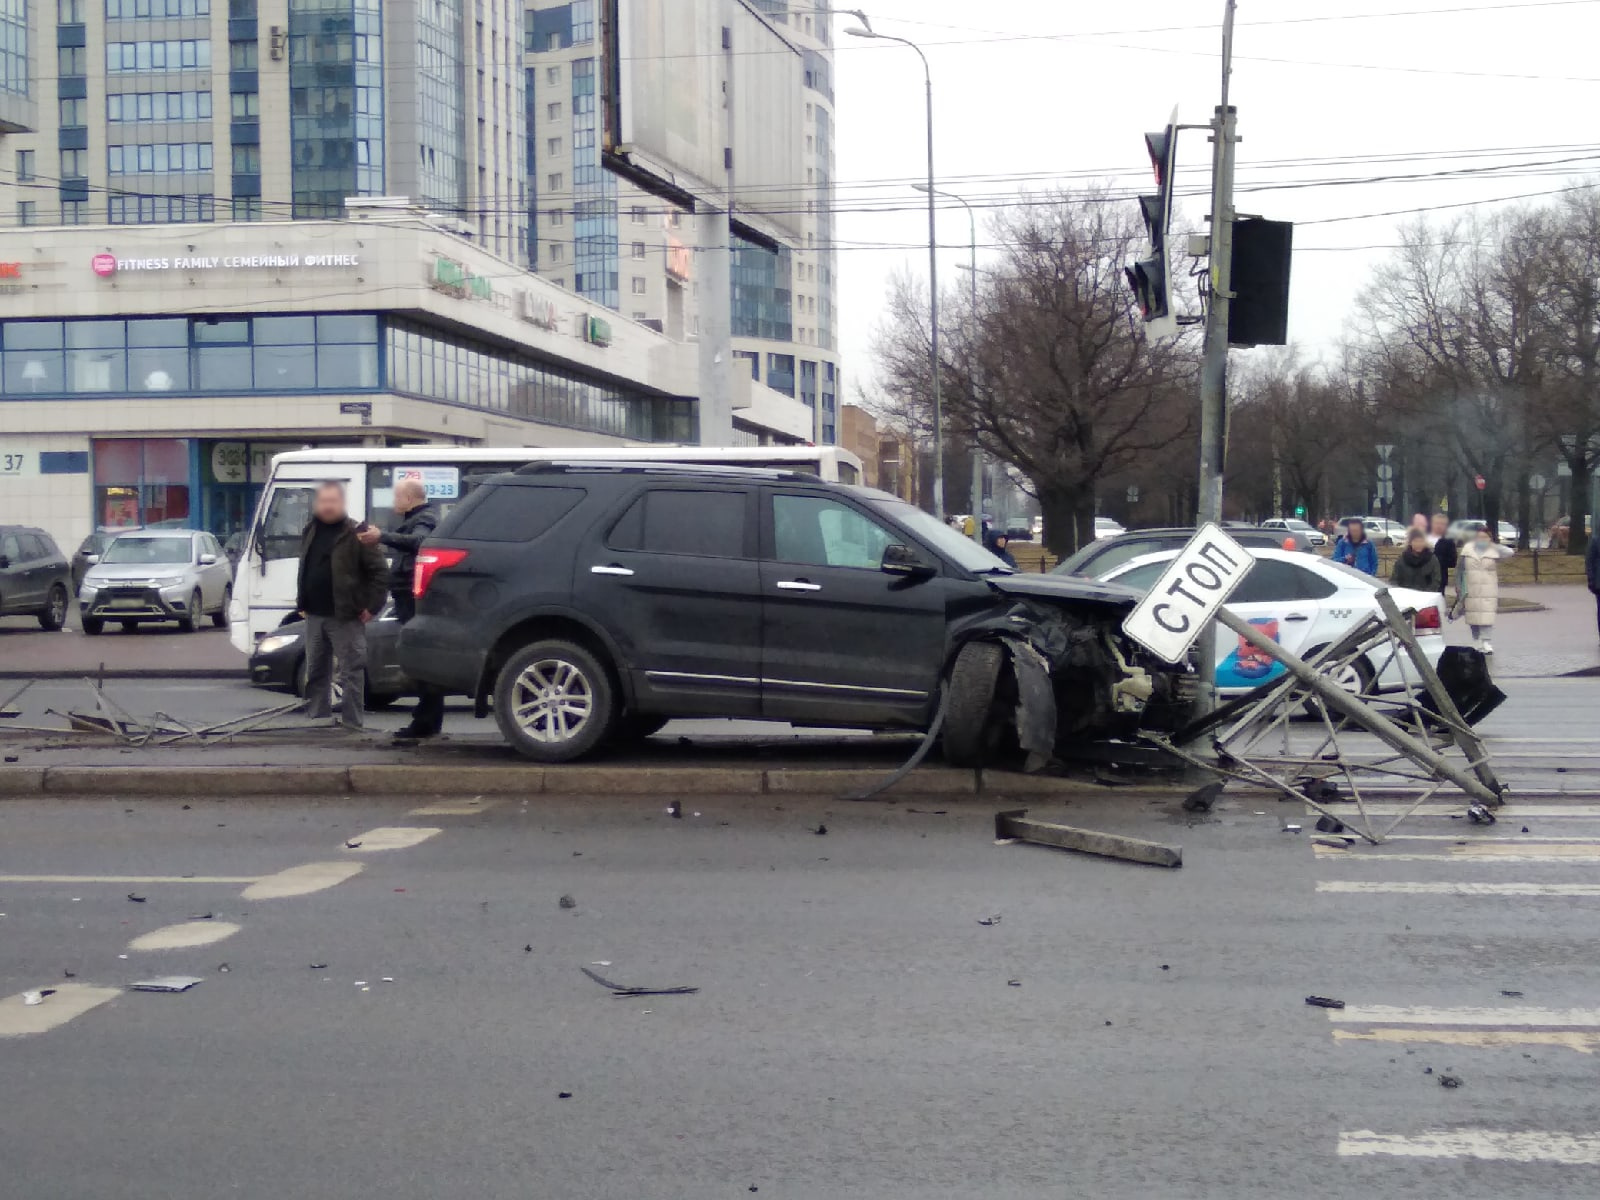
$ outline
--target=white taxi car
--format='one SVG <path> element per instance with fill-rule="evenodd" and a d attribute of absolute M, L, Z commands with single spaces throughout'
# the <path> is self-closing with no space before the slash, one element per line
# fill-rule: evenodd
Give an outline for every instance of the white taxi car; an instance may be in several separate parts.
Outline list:
<path fill-rule="evenodd" d="M 1250 549 L 1255 565 L 1230 598 L 1227 610 L 1259 628 L 1270 638 L 1303 659 L 1337 641 L 1368 616 L 1379 612 L 1376 595 L 1386 584 L 1346 565 L 1292 551 Z M 1224 694 L 1241 694 L 1284 673 L 1284 666 L 1225 629 L 1217 639 L 1216 683 Z M 1353 693 L 1391 691 L 1420 684 L 1409 661 L 1399 662 L 1387 649 L 1380 648 L 1342 670 L 1335 679 Z M 1442 594 L 1395 588 L 1388 589 L 1400 611 L 1413 611 L 1413 628 L 1428 660 L 1436 666 L 1445 646 L 1443 627 L 1446 608 Z M 1102 578 L 1143 591 L 1153 585 L 1179 551 L 1162 551 L 1141 556 L 1119 565 Z"/>

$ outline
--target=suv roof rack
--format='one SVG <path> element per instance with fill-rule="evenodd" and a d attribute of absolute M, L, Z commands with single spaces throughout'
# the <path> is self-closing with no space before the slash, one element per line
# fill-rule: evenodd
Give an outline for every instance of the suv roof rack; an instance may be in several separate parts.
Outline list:
<path fill-rule="evenodd" d="M 712 464 L 657 462 L 549 459 L 527 464 L 515 470 L 513 474 L 523 476 L 540 474 L 577 472 L 584 473 L 662 474 L 737 479 L 763 479 L 815 483 L 820 480 L 815 473 L 781 468 L 728 466 Z"/>

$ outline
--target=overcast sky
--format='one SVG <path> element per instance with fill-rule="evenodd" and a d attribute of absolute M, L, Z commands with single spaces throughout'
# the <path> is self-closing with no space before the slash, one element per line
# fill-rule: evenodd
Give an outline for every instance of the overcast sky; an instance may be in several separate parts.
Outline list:
<path fill-rule="evenodd" d="M 1297 223 L 1289 336 L 1314 357 L 1336 343 L 1354 298 L 1406 217 L 1364 215 L 1444 206 L 1557 189 L 1600 170 L 1600 0 L 1240 0 L 1232 99 L 1239 112 L 1239 210 Z M 1221 0 L 1152 0 L 1117 4 L 1062 0 L 867 0 L 866 10 L 878 31 L 911 38 L 926 48 L 934 77 L 936 166 L 939 185 L 987 206 L 1053 181 L 1075 188 L 1096 177 L 1123 188 L 1149 180 L 1141 134 L 1162 125 L 1175 102 L 1184 122 L 1204 123 L 1218 100 Z M 892 273 L 906 266 L 926 277 L 926 212 L 910 183 L 926 176 L 923 71 L 911 49 L 844 36 L 853 20 L 838 16 L 836 84 L 841 349 L 847 373 L 871 376 L 871 339 Z M 939 211 L 941 290 L 963 285 L 969 229 L 965 210 L 954 204 Z M 1488 175 L 1247 192 L 1262 184 L 1487 168 L 1504 168 Z M 1179 140 L 1179 191 L 1208 189 L 1210 149 L 1202 132 Z M 1207 203 L 1200 197 L 1179 201 L 1189 220 L 1201 220 Z M 980 261 L 990 238 L 980 224 Z"/>

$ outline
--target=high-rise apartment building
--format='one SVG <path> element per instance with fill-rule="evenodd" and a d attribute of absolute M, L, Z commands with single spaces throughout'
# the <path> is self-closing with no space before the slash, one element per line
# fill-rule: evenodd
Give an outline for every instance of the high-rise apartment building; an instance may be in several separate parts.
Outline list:
<path fill-rule="evenodd" d="M 187 0 L 51 0 L 34 4 L 35 48 L 54 46 L 55 70 L 33 70 L 37 116 L 32 132 L 6 137 L 4 152 L 17 155 L 7 218 L 19 224 L 120 224 L 342 217 L 346 198 L 394 195 L 462 221 L 483 248 L 514 261 L 527 258 L 521 51 L 524 9 L 508 0 Z M 26 25 L 26 0 L 0 0 L 0 132 L 6 128 L 6 95 L 16 67 L 16 24 Z"/>
<path fill-rule="evenodd" d="M 525 26 L 530 261 L 537 272 L 585 298 L 678 338 L 695 338 L 700 324 L 692 194 L 623 169 L 606 149 L 607 107 L 629 62 L 604 27 L 631 0 L 532 0 Z M 726 0 L 764 22 L 800 62 L 795 77 L 802 94 L 787 108 L 801 128 L 785 132 L 799 149 L 795 179 L 783 181 L 796 208 L 762 240 L 732 234 L 732 355 L 752 379 L 804 403 L 812 414 L 816 441 L 837 442 L 841 379 L 837 352 L 831 20 L 817 0 Z M 661 76 L 682 90 L 667 103 L 689 108 L 702 102 L 693 73 L 667 65 Z M 757 112 L 733 90 L 732 121 L 747 122 Z M 705 59 L 718 53 L 713 43 L 687 51 Z"/>

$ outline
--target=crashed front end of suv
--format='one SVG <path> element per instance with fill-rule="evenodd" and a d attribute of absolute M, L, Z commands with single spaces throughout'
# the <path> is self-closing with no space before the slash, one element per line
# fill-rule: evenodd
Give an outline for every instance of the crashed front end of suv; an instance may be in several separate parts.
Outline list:
<path fill-rule="evenodd" d="M 954 647 L 948 667 L 943 704 L 942 737 L 946 760 L 961 767 L 994 764 L 1021 753 L 1025 770 L 1037 771 L 1065 760 L 1090 756 L 1097 747 L 1107 757 L 1141 758 L 1140 731 L 1170 731 L 1182 726 L 1193 705 L 1198 681 L 1191 663 L 1176 667 L 1152 656 L 1123 633 L 1122 622 L 1141 599 L 1137 592 L 1112 584 L 1059 575 L 996 574 L 987 579 L 996 601 L 991 610 L 972 614 L 952 628 Z"/>

